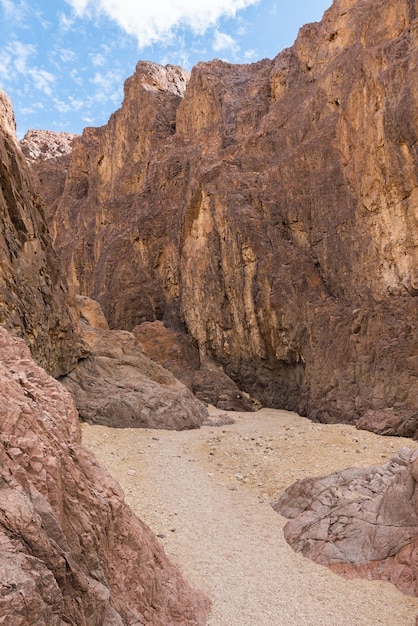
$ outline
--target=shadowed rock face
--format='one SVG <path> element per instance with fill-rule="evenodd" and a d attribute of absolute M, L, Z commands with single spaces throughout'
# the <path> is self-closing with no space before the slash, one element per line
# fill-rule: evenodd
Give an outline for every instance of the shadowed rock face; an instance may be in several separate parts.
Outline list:
<path fill-rule="evenodd" d="M 205 624 L 208 610 L 208 600 L 187 585 L 177 568 L 169 562 L 152 532 L 125 505 L 121 488 L 98 464 L 93 455 L 83 448 L 77 412 L 68 391 L 33 362 L 25 344 L 0 328 L 0 395 L 2 440 L 0 447 L 0 571 L 2 587 L 0 614 L 4 623 L 20 626 L 69 624 L 75 626 L 121 626 L 131 624 L 149 624 L 155 626 L 197 626 Z"/>
<path fill-rule="evenodd" d="M 198 349 L 202 363 L 215 361 L 245 390 L 267 405 L 292 409 L 319 420 L 357 422 L 378 432 L 416 435 L 417 357 L 417 201 L 418 90 L 416 1 L 397 0 L 389 6 L 382 0 L 336 0 L 321 22 L 303 27 L 294 45 L 273 59 L 239 67 L 218 61 L 196 65 L 189 79 L 180 69 L 141 63 L 126 84 L 124 103 L 103 128 L 87 129 L 75 142 L 65 188 L 51 221 L 57 246 L 68 277 L 78 290 L 100 301 L 111 328 L 131 329 L 145 321 L 163 320 L 176 330 L 184 324 Z"/>
<path fill-rule="evenodd" d="M 383 467 L 350 469 L 334 473 L 327 477 L 305 479 L 297 482 L 287 489 L 273 508 L 282 515 L 291 519 L 284 529 L 285 538 L 292 547 L 318 563 L 329 566 L 332 570 L 348 578 L 361 578 L 389 580 L 403 592 L 410 595 L 418 596 L 418 494 L 417 490 L 418 468 L 418 452 L 403 448 Z"/>
<path fill-rule="evenodd" d="M 145 354 L 171 372 L 199 399 L 207 404 L 211 404 L 222 410 L 252 411 L 260 407 L 246 394 L 241 392 L 235 383 L 214 363 L 206 363 L 202 368 L 198 348 L 192 344 L 189 336 L 184 333 L 168 328 L 160 321 L 146 322 L 133 328 L 133 333 L 140 342 Z"/>
<path fill-rule="evenodd" d="M 60 264 L 54 251 L 44 218 L 39 196 L 35 194 L 33 182 L 26 162 L 19 148 L 15 136 L 14 118 L 10 100 L 0 91 L 0 310 L 0 324 L 26 340 L 36 361 L 56 376 L 66 373 L 74 366 L 79 356 L 86 354 L 86 350 L 77 334 L 77 319 L 65 280 L 60 273 Z"/>

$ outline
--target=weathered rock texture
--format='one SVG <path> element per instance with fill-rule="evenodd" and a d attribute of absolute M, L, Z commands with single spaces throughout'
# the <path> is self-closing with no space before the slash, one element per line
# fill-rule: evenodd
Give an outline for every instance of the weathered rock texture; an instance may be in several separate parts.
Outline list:
<path fill-rule="evenodd" d="M 72 142 L 77 135 L 65 132 L 56 132 L 45 130 L 41 130 L 31 131 L 30 129 L 20 143 L 21 149 L 27 160 L 31 164 L 36 163 L 36 174 L 38 183 L 47 213 L 47 221 L 51 222 L 50 217 L 54 214 L 58 200 L 63 192 L 68 169 L 71 160 L 72 146 Z M 45 171 L 45 181 L 44 178 L 43 171 Z"/>
<path fill-rule="evenodd" d="M 88 128 L 75 143 L 64 191 L 52 220 L 56 243 L 68 277 L 78 290 L 100 302 L 111 327 L 129 329 L 145 321 L 163 320 L 176 330 L 184 324 L 199 350 L 201 361 L 217 362 L 244 389 L 268 405 L 293 409 L 322 421 L 357 421 L 380 432 L 417 435 L 418 374 L 416 297 L 418 293 L 417 256 L 417 144 L 418 133 L 417 0 L 397 0 L 389 5 L 383 0 L 336 0 L 320 22 L 302 28 L 294 45 L 271 60 L 238 67 L 218 61 L 195 66 L 189 82 L 180 69 L 141 63 L 126 84 L 124 104 L 102 128 Z"/>
<path fill-rule="evenodd" d="M 286 539 L 293 548 L 315 561 L 328 566 L 337 573 L 349 578 L 359 577 L 389 580 L 403 592 L 410 595 L 418 596 L 418 452 L 403 448 L 386 465 L 376 468 L 349 469 L 320 478 L 310 478 L 298 481 L 286 490 L 274 509 L 282 515 L 292 519 L 285 527 L 284 532 Z"/>
<path fill-rule="evenodd" d="M 185 384 L 188 389 L 199 399 L 207 404 L 212 404 L 222 410 L 242 411 L 252 411 L 258 408 L 257 403 L 240 390 L 234 382 L 214 363 L 205 363 L 201 366 L 198 348 L 192 344 L 190 338 L 187 334 L 168 328 L 160 321 L 146 322 L 133 328 L 133 333 L 140 342 L 146 355 L 173 373 L 175 377 Z"/>
<path fill-rule="evenodd" d="M 67 391 L 33 362 L 25 344 L 0 328 L 0 397 L 1 415 L 0 476 L 0 575 L 2 586 L 0 601 L 0 622 L 17 626 L 61 626 L 65 624 L 76 626 L 117 626 L 138 624 L 195 626 L 204 624 L 208 608 L 207 600 L 188 586 L 177 569 L 168 560 L 151 531 L 137 519 L 124 503 L 122 490 L 80 443 L 80 429 L 76 409 Z"/>
<path fill-rule="evenodd" d="M 90 350 L 89 357 L 80 360 L 74 369 L 61 380 L 74 397 L 80 416 L 84 421 L 116 427 L 128 427 L 159 428 L 180 430 L 200 427 L 209 414 L 205 405 L 194 397 L 188 389 L 168 371 L 147 357 L 144 353 L 140 344 L 131 332 L 106 329 L 107 324 L 98 304 L 85 297 L 77 297 L 81 314 L 81 330 Z"/>
<path fill-rule="evenodd" d="M 35 359 L 51 373 L 57 376 L 68 372 L 74 365 L 78 357 L 87 352 L 76 332 L 77 318 L 73 310 L 66 282 L 60 272 L 60 265 L 52 245 L 45 221 L 39 197 L 35 192 L 30 172 L 16 141 L 13 111 L 10 102 L 4 93 L 0 91 L 0 323 L 26 340 Z"/>

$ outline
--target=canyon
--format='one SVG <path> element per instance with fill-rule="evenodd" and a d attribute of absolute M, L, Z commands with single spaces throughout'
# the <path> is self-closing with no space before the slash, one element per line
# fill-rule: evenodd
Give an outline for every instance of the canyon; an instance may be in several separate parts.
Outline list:
<path fill-rule="evenodd" d="M 115 427 L 131 441 L 148 440 L 151 453 L 164 432 L 161 466 L 149 454 L 148 464 L 128 469 L 129 476 L 165 474 L 161 489 L 171 501 L 177 487 L 166 486 L 170 462 L 181 485 L 220 500 L 219 516 L 229 500 L 209 487 L 212 467 L 187 471 L 197 459 L 185 460 L 173 443 L 206 436 L 206 429 L 233 425 L 221 434 L 233 438 L 244 412 L 247 431 L 264 423 L 260 408 L 292 410 L 311 419 L 313 443 L 315 429 L 341 424 L 381 435 L 418 439 L 417 212 L 418 103 L 417 0 L 396 0 L 389 8 L 384 0 L 335 0 L 320 22 L 303 26 L 293 46 L 273 58 L 238 66 L 218 60 L 199 64 L 190 71 L 141 61 L 125 84 L 124 103 L 101 128 L 86 128 L 81 135 L 32 130 L 17 143 L 12 104 L 0 91 L 0 391 L 2 423 L 0 501 L 1 583 L 0 616 L 17 626 L 33 624 L 200 626 L 207 623 L 211 600 L 188 584 L 177 566 L 168 559 L 157 537 L 132 513 L 119 486 L 82 445 L 80 418 L 95 428 Z M 291 518 L 283 531 L 292 548 L 346 577 L 384 578 L 409 595 L 417 595 L 417 455 L 413 441 L 383 464 L 346 470 L 310 463 L 317 450 L 304 457 L 302 477 L 283 470 L 287 482 L 269 493 L 276 511 Z M 285 443 L 287 464 L 292 462 L 290 437 L 278 427 L 278 437 L 263 447 L 265 457 Z M 241 443 L 225 452 L 242 464 L 250 446 L 258 467 L 256 444 Z M 211 456 L 217 456 L 222 436 L 213 431 Z M 233 476 L 239 483 L 251 480 L 240 467 Z M 102 443 L 90 435 L 99 452 Z M 235 410 L 236 418 L 219 411 Z"/>
<path fill-rule="evenodd" d="M 416 308 L 417 102 L 416 1 L 399 0 L 389 9 L 383 0 L 336 0 L 320 22 L 302 27 L 295 44 L 273 59 L 239 67 L 217 60 L 196 65 L 190 74 L 177 67 L 138 62 L 135 74 L 126 81 L 123 105 L 102 128 L 88 128 L 72 141 L 72 155 L 30 150 L 31 135 L 22 143 L 45 194 L 46 215 L 65 276 L 77 292 L 99 301 L 111 329 L 132 330 L 143 323 L 162 321 L 169 330 L 185 333 L 197 350 L 202 369 L 214 367 L 234 381 L 238 388 L 262 405 L 289 409 L 323 422 L 347 421 L 378 432 L 412 436 L 416 434 L 417 361 L 415 348 L 417 340 Z"/>

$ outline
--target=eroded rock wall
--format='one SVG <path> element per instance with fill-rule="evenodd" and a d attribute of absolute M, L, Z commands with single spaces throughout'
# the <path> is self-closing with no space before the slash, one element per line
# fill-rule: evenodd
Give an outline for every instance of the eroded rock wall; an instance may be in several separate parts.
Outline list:
<path fill-rule="evenodd" d="M 416 435 L 417 359 L 416 279 L 418 87 L 417 77 L 417 0 L 397 0 L 389 6 L 382 0 L 336 0 L 320 22 L 302 28 L 294 45 L 273 59 L 239 67 L 218 61 L 196 65 L 188 82 L 179 69 L 139 63 L 135 75 L 126 82 L 124 103 L 103 128 L 86 130 L 75 143 L 65 187 L 53 223 L 55 241 L 70 280 L 80 291 L 100 301 L 111 327 L 130 329 L 139 323 L 161 319 L 174 328 L 186 328 L 199 349 L 200 363 L 215 361 L 244 389 L 268 405 L 292 409 L 324 421 L 348 420 L 384 432 Z"/>
<path fill-rule="evenodd" d="M 66 282 L 62 275 L 59 261 L 52 247 L 39 196 L 35 193 L 32 179 L 26 162 L 17 144 L 12 106 L 6 95 L 0 91 L 0 323 L 26 340 L 35 359 L 51 373 L 56 376 L 66 373 L 75 365 L 78 357 L 86 353 L 86 349 L 77 333 L 77 319 Z"/>
<path fill-rule="evenodd" d="M 198 626 L 206 623 L 208 600 L 188 586 L 177 569 L 167 559 L 155 536 L 126 506 L 121 488 L 99 465 L 93 455 L 82 448 L 80 425 L 74 403 L 66 389 L 34 363 L 24 342 L 11 336 L 5 329 L 0 328 L 0 406 L 2 438 L 0 448 L 0 568 L 2 587 L 0 602 L 0 621 L 18 626 L 46 625 L 101 626 L 121 626 L 131 624 Z"/>

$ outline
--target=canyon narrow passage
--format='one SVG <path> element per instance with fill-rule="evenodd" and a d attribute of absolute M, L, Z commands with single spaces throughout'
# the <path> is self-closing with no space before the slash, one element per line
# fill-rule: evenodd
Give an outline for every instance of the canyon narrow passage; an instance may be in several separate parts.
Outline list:
<path fill-rule="evenodd" d="M 299 478 L 326 474 L 350 466 L 381 465 L 401 446 L 418 447 L 410 440 L 379 436 L 344 425 L 319 425 L 292 413 L 264 408 L 257 413 L 230 413 L 236 423 L 219 427 L 205 426 L 199 430 L 178 432 L 136 429 L 114 429 L 83 424 L 83 442 L 120 483 L 125 491 L 127 501 L 140 518 L 146 522 L 159 537 L 171 559 L 178 564 L 191 584 L 207 593 L 214 604 L 207 626 L 413 626 L 418 612 L 418 599 L 404 596 L 388 583 L 362 580 L 347 581 L 291 550 L 283 538 L 282 529 L 286 520 L 274 512 L 269 503 L 280 495 L 284 488 Z M 212 409 L 213 416 L 220 412 Z"/>

